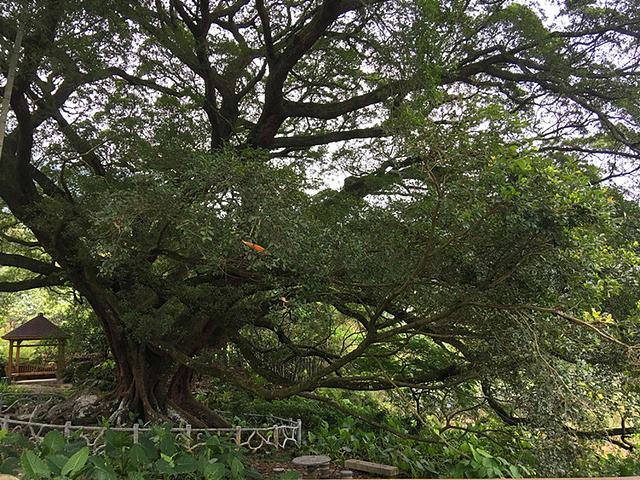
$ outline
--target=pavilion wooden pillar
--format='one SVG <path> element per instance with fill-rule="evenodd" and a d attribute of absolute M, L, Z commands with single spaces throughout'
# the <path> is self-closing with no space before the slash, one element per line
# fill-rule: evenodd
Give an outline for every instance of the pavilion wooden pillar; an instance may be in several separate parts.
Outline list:
<path fill-rule="evenodd" d="M 19 372 L 20 355 L 20 351 L 22 342 L 22 340 L 17 340 L 16 343 L 15 363 L 15 372 Z"/>
<path fill-rule="evenodd" d="M 62 338 L 58 340 L 58 352 L 57 359 L 56 378 L 59 379 L 61 378 L 61 373 L 65 366 L 65 349 L 66 339 Z"/>
<path fill-rule="evenodd" d="M 10 383 L 13 371 L 13 340 L 9 340 L 9 349 L 8 364 L 6 368 L 6 372 L 8 380 Z"/>

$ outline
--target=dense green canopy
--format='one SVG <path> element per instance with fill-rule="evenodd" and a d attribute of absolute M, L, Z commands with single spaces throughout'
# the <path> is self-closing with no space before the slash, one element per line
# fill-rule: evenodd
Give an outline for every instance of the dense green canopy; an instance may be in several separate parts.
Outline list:
<path fill-rule="evenodd" d="M 5 79 L 12 75 L 9 60 L 19 30 L 23 32 L 0 165 L 1 226 L 0 245 L 0 290 L 12 291 L 56 285 L 70 286 L 89 302 L 102 325 L 119 370 L 116 415 L 132 409 L 148 420 L 170 417 L 198 423 L 225 423 L 192 400 L 189 385 L 195 370 L 269 398 L 304 395 L 330 402 L 318 388 L 403 391 L 447 426 L 477 410 L 497 417 L 506 425 L 532 425 L 587 436 L 611 426 L 616 411 L 634 411 L 635 336 L 638 209 L 607 181 L 639 169 L 638 6 L 634 0 L 556 4 L 557 16 L 547 18 L 538 7 L 506 1 L 360 0 L 286 1 L 93 1 L 39 0 L 28 8 L 11 1 L 0 15 L 0 71 Z M 240 363 L 223 361 L 220 350 L 237 352 Z"/>

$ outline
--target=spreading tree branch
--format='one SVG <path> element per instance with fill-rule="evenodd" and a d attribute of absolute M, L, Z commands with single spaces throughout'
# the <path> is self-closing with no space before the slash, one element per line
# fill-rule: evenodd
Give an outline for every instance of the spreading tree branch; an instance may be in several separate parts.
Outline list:
<path fill-rule="evenodd" d="M 14 267 L 31 271 L 32 272 L 45 275 L 59 274 L 63 271 L 51 263 L 48 263 L 38 260 L 20 255 L 4 253 L 0 252 L 0 265 Z"/>
<path fill-rule="evenodd" d="M 39 277 L 15 282 L 0 282 L 0 291 L 5 292 L 10 292 L 10 293 L 23 291 L 45 287 L 58 286 L 62 286 L 67 283 L 66 279 L 60 274 L 51 274 L 53 275 Z"/>

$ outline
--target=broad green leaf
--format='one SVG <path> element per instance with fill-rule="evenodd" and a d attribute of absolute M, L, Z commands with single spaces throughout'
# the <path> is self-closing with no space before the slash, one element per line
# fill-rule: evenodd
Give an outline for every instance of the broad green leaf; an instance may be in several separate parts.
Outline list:
<path fill-rule="evenodd" d="M 20 466 L 20 459 L 17 457 L 10 457 L 5 460 L 0 466 L 0 473 L 12 475 L 17 475 L 17 470 Z"/>
<path fill-rule="evenodd" d="M 170 474 L 171 475 L 176 473 L 175 469 L 163 458 L 160 458 L 153 464 L 156 471 L 160 473 Z"/>
<path fill-rule="evenodd" d="M 131 434 L 127 432 L 115 432 L 112 438 L 113 447 L 120 448 L 132 445 L 133 441 Z"/>
<path fill-rule="evenodd" d="M 14 432 L 12 432 L 7 434 L 5 438 L 3 439 L 3 443 L 8 444 L 14 447 L 26 447 L 29 443 L 29 439 L 26 437 Z"/>
<path fill-rule="evenodd" d="M 50 469 L 53 475 L 62 475 L 62 470 L 64 466 L 68 461 L 69 457 L 62 454 L 55 454 L 53 455 L 47 455 L 45 458 L 46 463 Z"/>
<path fill-rule="evenodd" d="M 204 468 L 204 476 L 208 479 L 221 479 L 228 475 L 228 471 L 223 464 L 219 463 L 207 463 Z"/>
<path fill-rule="evenodd" d="M 220 443 L 220 438 L 217 436 L 212 436 L 207 439 L 206 443 L 207 447 L 208 448 L 217 452 L 221 444 Z"/>
<path fill-rule="evenodd" d="M 144 451 L 145 455 L 148 460 L 154 460 L 158 458 L 159 454 L 158 450 L 154 444 L 149 438 L 145 436 L 141 436 L 137 445 L 139 445 Z"/>
<path fill-rule="evenodd" d="M 57 430 L 52 430 L 45 435 L 43 439 L 42 448 L 42 452 L 44 456 L 57 453 L 63 449 L 66 443 L 64 436 Z"/>
<path fill-rule="evenodd" d="M 522 478 L 522 475 L 519 469 L 516 465 L 510 465 L 509 467 L 509 471 L 511 475 L 512 478 Z"/>
<path fill-rule="evenodd" d="M 470 445 L 470 450 L 472 454 L 474 460 L 478 463 L 482 463 L 482 457 L 476 449 L 475 447 L 471 446 Z"/>
<path fill-rule="evenodd" d="M 161 453 L 161 459 L 165 461 L 166 463 L 172 467 L 174 466 L 174 460 L 172 456 L 166 455 L 163 453 Z"/>
<path fill-rule="evenodd" d="M 104 459 L 96 455 L 89 456 L 89 463 L 93 465 L 93 468 L 89 469 L 88 473 L 88 477 L 94 480 L 117 480 L 117 476 L 115 471 L 112 466 L 105 463 Z"/>
<path fill-rule="evenodd" d="M 134 444 L 129 451 L 129 458 L 132 464 L 137 467 L 147 462 L 148 458 L 144 448 L 137 444 Z"/>
<path fill-rule="evenodd" d="M 171 456 L 175 453 L 175 444 L 173 439 L 169 434 L 165 434 L 161 436 L 159 448 L 163 454 Z"/>
<path fill-rule="evenodd" d="M 66 476 L 71 474 L 71 476 L 81 471 L 85 465 L 88 459 L 89 455 L 89 447 L 85 447 L 73 455 L 64 466 L 62 470 L 62 475 Z"/>
<path fill-rule="evenodd" d="M 196 471 L 198 466 L 197 460 L 192 456 L 185 453 L 184 455 L 180 455 L 174 458 L 174 468 L 176 472 L 180 474 L 189 473 Z"/>
<path fill-rule="evenodd" d="M 114 469 L 110 465 L 107 465 L 99 467 L 98 466 L 94 467 L 90 470 L 89 478 L 93 480 L 118 480 L 118 477 Z"/>
<path fill-rule="evenodd" d="M 36 454 L 29 450 L 24 450 L 21 459 L 21 463 L 25 473 L 30 477 L 33 478 L 49 477 L 51 473 L 50 469 L 46 465 Z"/>
<path fill-rule="evenodd" d="M 300 474 L 298 471 L 294 470 L 290 470 L 280 475 L 279 480 L 297 480 L 300 478 Z"/>
<path fill-rule="evenodd" d="M 475 451 L 479 454 L 483 456 L 483 457 L 492 458 L 492 455 L 485 450 L 480 448 L 476 448 Z"/>
<path fill-rule="evenodd" d="M 231 462 L 231 471 L 233 476 L 236 477 L 240 477 L 244 471 L 245 468 L 242 462 L 239 458 L 235 457 L 234 457 Z"/>

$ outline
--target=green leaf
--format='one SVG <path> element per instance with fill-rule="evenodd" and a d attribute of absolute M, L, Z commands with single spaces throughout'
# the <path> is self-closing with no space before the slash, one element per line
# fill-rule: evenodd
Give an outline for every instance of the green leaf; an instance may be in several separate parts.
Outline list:
<path fill-rule="evenodd" d="M 174 466 L 174 461 L 172 457 L 173 456 L 166 455 L 163 453 L 161 453 L 161 459 L 163 460 L 172 467 Z"/>
<path fill-rule="evenodd" d="M 203 475 L 208 479 L 217 479 L 224 478 L 227 474 L 227 470 L 223 464 L 219 463 L 207 463 L 204 468 Z"/>
<path fill-rule="evenodd" d="M 160 443 L 159 447 L 161 452 L 166 455 L 171 456 L 175 453 L 175 444 L 171 436 L 166 434 L 161 436 Z"/>
<path fill-rule="evenodd" d="M 129 472 L 127 478 L 127 480 L 145 480 L 145 476 L 144 473 L 137 471 L 135 472 Z"/>
<path fill-rule="evenodd" d="M 143 449 L 147 460 L 154 460 L 159 457 L 158 450 L 154 444 L 149 438 L 143 436 L 140 437 L 138 445 Z"/>
<path fill-rule="evenodd" d="M 43 439 L 42 448 L 42 453 L 44 456 L 57 453 L 61 451 L 64 447 L 66 443 L 64 436 L 57 430 L 52 430 L 45 435 Z"/>
<path fill-rule="evenodd" d="M 51 472 L 49 468 L 46 465 L 36 454 L 29 450 L 24 450 L 21 459 L 21 463 L 25 473 L 32 478 L 39 478 L 43 477 L 47 478 L 50 476 Z"/>
<path fill-rule="evenodd" d="M 2 443 L 16 447 L 26 447 L 29 443 L 29 439 L 15 432 L 5 434 L 7 435 L 2 439 Z"/>
<path fill-rule="evenodd" d="M 48 455 L 45 457 L 46 463 L 50 469 L 52 474 L 55 476 L 62 474 L 62 470 L 64 466 L 70 458 L 62 454 L 56 454 L 54 455 Z"/>
<path fill-rule="evenodd" d="M 112 439 L 112 443 L 116 448 L 120 448 L 130 446 L 133 442 L 131 435 L 127 432 L 116 432 Z"/>
<path fill-rule="evenodd" d="M 291 470 L 282 474 L 279 478 L 279 480 L 298 480 L 300 476 L 299 472 L 295 470 Z"/>
<path fill-rule="evenodd" d="M 17 475 L 17 470 L 20 466 L 20 462 L 19 458 L 15 457 L 11 457 L 6 459 L 0 466 L 0 473 L 12 475 Z"/>
<path fill-rule="evenodd" d="M 163 458 L 160 458 L 153 464 L 157 472 L 169 474 L 175 474 L 176 472 L 174 468 Z"/>
<path fill-rule="evenodd" d="M 236 457 L 234 457 L 231 462 L 231 471 L 233 476 L 236 477 L 240 477 L 244 471 L 245 468 L 241 460 Z"/>
<path fill-rule="evenodd" d="M 117 476 L 115 471 L 111 465 L 106 465 L 104 460 L 96 455 L 92 455 L 89 459 L 89 461 L 94 467 L 88 473 L 88 477 L 94 480 L 117 480 Z"/>
<path fill-rule="evenodd" d="M 85 465 L 88 459 L 89 455 L 89 447 L 84 447 L 73 455 L 67 462 L 64 466 L 62 470 L 62 475 L 66 476 L 70 475 L 74 475 L 81 471 Z"/>
<path fill-rule="evenodd" d="M 509 471 L 511 475 L 512 478 L 522 478 L 522 475 L 520 471 L 516 465 L 510 465 L 509 467 Z"/>
<path fill-rule="evenodd" d="M 480 464 L 482 461 L 482 457 L 472 445 L 470 445 L 470 450 L 475 461 L 476 462 Z"/>
<path fill-rule="evenodd" d="M 197 461 L 195 458 L 185 453 L 185 454 L 177 456 L 174 460 L 174 468 L 176 472 L 180 474 L 189 473 L 196 471 L 198 466 Z"/>
<path fill-rule="evenodd" d="M 482 456 L 488 458 L 493 458 L 491 454 L 490 454 L 485 450 L 480 448 L 476 448 L 475 451 Z"/>
<path fill-rule="evenodd" d="M 219 453 L 223 450 L 219 447 L 221 447 L 220 438 L 217 436 L 210 436 L 212 437 L 208 438 L 206 444 L 208 449 L 212 450 L 215 453 Z"/>
<path fill-rule="evenodd" d="M 92 469 L 89 477 L 93 480 L 117 480 L 117 475 L 114 469 L 108 465 L 103 466 L 105 467 L 97 467 L 97 466 Z"/>
<path fill-rule="evenodd" d="M 149 460 L 148 456 L 145 450 L 139 444 L 134 444 L 129 451 L 129 458 L 132 464 L 137 467 L 145 463 Z"/>

